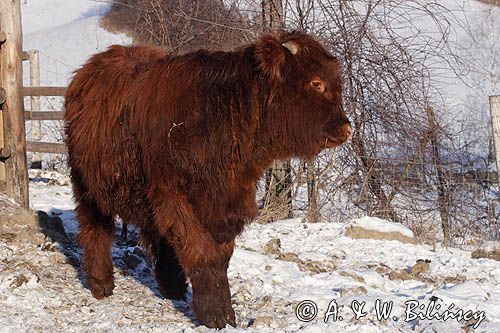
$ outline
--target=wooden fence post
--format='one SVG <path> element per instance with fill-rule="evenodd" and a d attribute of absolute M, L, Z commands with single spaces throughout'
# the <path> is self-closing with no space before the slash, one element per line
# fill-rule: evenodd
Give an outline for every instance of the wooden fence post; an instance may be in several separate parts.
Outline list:
<path fill-rule="evenodd" d="M 23 84 L 22 67 L 22 34 L 20 0 L 0 0 L 1 23 L 0 30 L 5 33 L 5 42 L 1 45 L 0 62 L 1 80 L 0 85 L 5 91 L 6 97 L 2 109 L 3 116 L 4 142 L 5 148 L 7 148 L 10 156 L 5 160 L 6 182 L 6 189 L 7 195 L 11 197 L 23 207 L 29 208 L 28 179 L 26 155 L 26 138 L 24 116 L 24 110 L 22 88 Z"/>
<path fill-rule="evenodd" d="M 2 109 L 5 101 L 6 95 L 5 90 L 0 86 L 0 192 L 6 191 L 6 181 L 5 160 L 4 153 L 5 148 L 3 128 L 3 113 Z M 1 31 L 1 14 L 0 17 L 0 46 L 6 41 L 6 36 L 5 32 Z M 1 81 L 1 69 L 0 71 L 0 83 Z"/>
<path fill-rule="evenodd" d="M 39 55 L 39 50 L 30 50 L 29 53 L 30 75 L 30 87 L 39 87 L 40 85 Z M 42 138 L 41 121 L 37 120 L 31 120 L 31 140 L 36 141 L 41 141 Z M 42 154 L 37 152 L 32 152 L 31 168 L 36 169 L 42 169 Z M 30 96 L 30 111 L 40 111 L 40 96 Z"/>
<path fill-rule="evenodd" d="M 495 154 L 497 173 L 498 183 L 500 188 L 500 94 L 495 96 L 489 96 L 490 109 L 492 121 L 492 129 L 494 141 L 495 150 Z"/>
<path fill-rule="evenodd" d="M 440 128 L 433 108 L 429 106 L 426 108 L 428 129 L 432 151 L 432 160 L 436 170 L 437 183 L 436 188 L 437 186 L 438 205 L 439 209 L 444 240 L 444 244 L 448 247 L 451 243 L 451 235 L 449 211 L 449 192 L 441 158 L 439 148 L 439 143 L 438 132 Z"/>
<path fill-rule="evenodd" d="M 308 203 L 307 214 L 307 218 L 309 222 L 320 222 L 320 217 L 318 203 L 318 194 L 316 184 L 316 175 L 315 158 L 312 158 L 305 163 L 306 167 L 307 187 L 307 195 Z"/>
<path fill-rule="evenodd" d="M 3 113 L 2 108 L 5 101 L 5 91 L 0 85 L 0 192 L 1 192 L 6 190 L 6 175 L 5 168 L 4 149 L 5 149 L 3 129 Z M 0 83 L 1 81 L 1 69 L 0 71 Z M 1 22 L 0 25 L 1 27 Z"/>
<path fill-rule="evenodd" d="M 4 150 L 5 148 L 3 136 L 3 113 L 1 109 L 0 110 L 0 192 L 5 191 L 6 187 L 6 178 L 5 163 L 3 155 L 4 155 Z"/>

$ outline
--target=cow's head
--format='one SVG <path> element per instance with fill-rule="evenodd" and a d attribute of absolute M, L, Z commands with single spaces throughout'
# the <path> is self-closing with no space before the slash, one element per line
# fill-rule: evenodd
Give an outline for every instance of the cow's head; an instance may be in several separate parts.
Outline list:
<path fill-rule="evenodd" d="M 303 33 L 288 33 L 284 32 L 277 36 L 265 36 L 257 43 L 256 52 L 260 69 L 269 82 L 270 90 L 268 106 L 266 117 L 269 131 L 275 132 L 273 136 L 273 144 L 279 146 L 282 153 L 280 158 L 296 156 L 309 158 L 323 149 L 335 147 L 340 145 L 348 140 L 352 133 L 351 125 L 344 112 L 342 104 L 342 84 L 340 62 L 311 37 Z"/>

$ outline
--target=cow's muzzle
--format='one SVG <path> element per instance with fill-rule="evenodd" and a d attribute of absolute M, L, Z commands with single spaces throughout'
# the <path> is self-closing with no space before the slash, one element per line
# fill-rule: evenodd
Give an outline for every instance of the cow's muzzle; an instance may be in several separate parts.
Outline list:
<path fill-rule="evenodd" d="M 351 137 L 353 132 L 350 122 L 346 121 L 342 125 L 333 127 L 332 124 L 327 124 L 327 130 L 324 136 L 324 142 L 325 148 L 331 148 L 339 146 L 347 141 Z"/>

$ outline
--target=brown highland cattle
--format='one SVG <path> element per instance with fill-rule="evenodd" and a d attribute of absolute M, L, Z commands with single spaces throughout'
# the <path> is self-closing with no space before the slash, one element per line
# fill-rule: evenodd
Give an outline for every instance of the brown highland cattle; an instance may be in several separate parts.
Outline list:
<path fill-rule="evenodd" d="M 65 107 L 66 134 L 77 215 L 80 225 L 79 241 L 84 250 L 83 263 L 87 281 L 93 296 L 98 299 L 111 295 L 114 287 L 112 262 L 110 250 L 114 234 L 114 218 L 117 214 L 125 221 L 138 226 L 155 259 L 155 276 L 161 292 L 167 298 L 182 299 L 186 291 L 188 277 L 192 285 L 194 314 L 203 325 L 214 328 L 221 328 L 228 324 L 235 326 L 235 316 L 231 303 L 227 272 L 228 264 L 233 252 L 235 238 L 257 215 L 256 183 L 274 159 L 311 158 L 322 150 L 340 145 L 351 136 L 351 126 L 343 111 L 341 70 L 339 61 L 310 36 L 297 32 L 266 35 L 255 42 L 231 52 L 211 52 L 202 50 L 179 56 L 166 55 L 163 50 L 148 46 L 112 46 L 105 52 L 95 55 L 77 72 L 66 93 Z"/>

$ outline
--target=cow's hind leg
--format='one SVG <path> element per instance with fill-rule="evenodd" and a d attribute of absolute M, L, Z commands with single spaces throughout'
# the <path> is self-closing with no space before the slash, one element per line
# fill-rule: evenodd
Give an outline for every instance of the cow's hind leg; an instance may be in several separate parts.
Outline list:
<path fill-rule="evenodd" d="M 113 217 L 103 214 L 94 202 L 85 200 L 79 200 L 76 210 L 76 215 L 80 225 L 80 230 L 78 240 L 83 248 L 83 268 L 86 275 L 87 282 L 92 294 L 97 300 L 112 295 L 114 287 L 113 269 L 111 253 L 111 247 L 114 235 L 115 227 Z"/>
<path fill-rule="evenodd" d="M 155 275 L 160 291 L 164 297 L 177 300 L 183 300 L 187 289 L 186 277 L 173 248 L 169 243 L 162 239 L 160 243 L 158 255 L 155 265 Z"/>
<path fill-rule="evenodd" d="M 173 246 L 160 236 L 158 230 L 154 228 L 151 230 L 145 226 L 141 231 L 143 239 L 150 247 L 151 256 L 153 257 L 155 273 L 155 277 L 161 294 L 168 299 L 179 300 L 183 300 L 187 289 L 187 283 L 185 274 L 175 253 Z"/>

